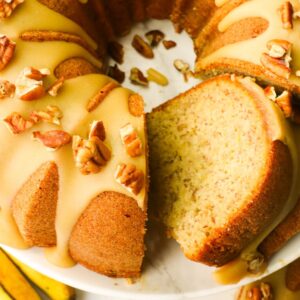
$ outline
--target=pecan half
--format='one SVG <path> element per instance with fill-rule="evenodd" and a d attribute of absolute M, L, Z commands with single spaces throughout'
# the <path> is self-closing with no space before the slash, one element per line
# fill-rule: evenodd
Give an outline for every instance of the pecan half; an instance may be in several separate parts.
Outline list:
<path fill-rule="evenodd" d="M 62 111 L 56 106 L 50 105 L 48 106 L 47 106 L 45 111 L 43 110 L 36 111 L 38 110 L 36 110 L 31 112 L 30 116 L 30 120 L 34 121 L 36 123 L 43 121 L 54 124 L 59 125 L 60 125 L 60 120 L 62 119 L 63 115 Z"/>
<path fill-rule="evenodd" d="M 7 36 L 3 35 L 0 38 L 0 70 L 2 70 L 6 67 L 13 57 L 15 51 L 16 43 L 10 40 Z"/>
<path fill-rule="evenodd" d="M 130 77 L 131 83 L 138 85 L 147 86 L 149 85 L 148 79 L 146 78 L 142 72 L 142 71 L 137 68 L 132 68 L 131 70 Z"/>
<path fill-rule="evenodd" d="M 65 145 L 69 144 L 72 140 L 72 138 L 70 134 L 64 131 L 60 130 L 51 130 L 53 131 L 48 131 L 44 133 L 42 133 L 39 131 L 34 131 L 33 134 L 33 138 L 40 141 L 43 145 L 49 148 L 56 150 L 60 148 Z"/>
<path fill-rule="evenodd" d="M 96 136 L 91 137 L 88 141 L 78 136 L 73 136 L 73 144 L 72 146 L 74 159 L 76 164 L 80 171 L 83 175 L 96 174 L 100 172 L 101 170 L 111 158 L 111 152 L 109 148 Z"/>
<path fill-rule="evenodd" d="M 114 59 L 117 63 L 122 64 L 124 59 L 124 50 L 123 46 L 119 43 L 115 41 L 113 41 L 108 44 L 108 53 L 110 56 L 110 57 Z"/>
<path fill-rule="evenodd" d="M 97 108 L 100 104 L 107 96 L 111 91 L 119 86 L 116 82 L 112 81 L 110 81 L 103 87 L 89 100 L 86 108 L 88 112 L 91 112 Z"/>
<path fill-rule="evenodd" d="M 164 39 L 165 35 L 162 31 L 158 30 L 152 30 L 148 32 L 145 35 L 147 39 L 150 44 L 151 47 L 155 47 L 159 45 L 160 42 Z"/>
<path fill-rule="evenodd" d="M 120 184 L 131 193 L 135 194 L 133 195 L 138 195 L 141 191 L 144 185 L 144 175 L 142 171 L 137 169 L 135 165 L 131 164 L 126 164 L 122 163 L 117 166 L 116 174 L 115 172 L 115 177 L 116 181 Z"/>
<path fill-rule="evenodd" d="M 6 18 L 10 17 L 10 16 L 16 7 L 20 4 L 24 2 L 24 0 L 2 0 L 0 3 L 0 19 L 2 18 Z"/>
<path fill-rule="evenodd" d="M 35 122 L 34 121 L 25 119 L 23 116 L 16 112 L 13 112 L 13 113 L 6 117 L 3 121 L 7 124 L 9 129 L 13 134 L 17 134 L 21 133 L 34 126 Z"/>
<path fill-rule="evenodd" d="M 62 87 L 64 83 L 65 79 L 66 78 L 62 77 L 58 79 L 47 89 L 48 94 L 54 97 L 57 96 L 57 95 L 59 91 Z"/>
<path fill-rule="evenodd" d="M 282 27 L 285 29 L 292 29 L 293 27 L 293 13 L 294 11 L 293 6 L 290 1 L 285 1 L 280 8 L 281 19 L 282 23 Z"/>
<path fill-rule="evenodd" d="M 102 121 L 94 121 L 91 125 L 91 126 L 89 134 L 89 139 L 90 139 L 95 136 L 99 138 L 102 142 L 103 141 L 106 139 L 106 134 L 104 125 Z"/>
<path fill-rule="evenodd" d="M 142 37 L 138 35 L 135 35 L 132 42 L 132 45 L 135 50 L 143 56 L 147 58 L 153 58 L 154 56 L 153 50 L 152 49 L 150 45 L 145 41 L 144 41 Z"/>
<path fill-rule="evenodd" d="M 142 142 L 132 124 L 128 123 L 120 129 L 120 134 L 122 142 L 125 147 L 127 154 L 132 157 L 136 157 L 141 155 L 142 153 Z"/>
<path fill-rule="evenodd" d="M 292 48 L 292 43 L 291 43 L 288 41 L 284 40 L 274 39 L 275 40 L 270 40 L 267 44 L 267 49 L 269 50 L 268 55 L 274 58 L 284 58 L 284 56 L 288 55 L 290 56 Z"/>
<path fill-rule="evenodd" d="M 273 294 L 271 286 L 267 283 L 262 282 L 260 283 L 250 284 L 241 288 L 238 294 L 237 300 L 269 300 L 273 299 Z"/>
<path fill-rule="evenodd" d="M 14 95 L 16 86 L 10 82 L 6 80 L 0 80 L 0 99 L 4 99 L 8 97 L 12 97 Z"/>
<path fill-rule="evenodd" d="M 175 41 L 169 40 L 164 40 L 163 43 L 164 47 L 168 50 L 177 46 L 177 43 Z"/>
<path fill-rule="evenodd" d="M 121 70 L 119 68 L 117 64 L 113 65 L 115 66 L 109 66 L 108 71 L 108 76 L 109 76 L 114 79 L 120 83 L 123 83 L 125 79 L 125 72 L 124 72 Z"/>
<path fill-rule="evenodd" d="M 291 73 L 291 68 L 286 65 L 286 62 L 280 59 L 274 58 L 265 53 L 263 53 L 261 57 L 261 62 L 264 67 L 271 72 L 276 75 L 283 78 L 287 79 L 290 77 Z"/>
<path fill-rule="evenodd" d="M 291 92 L 287 91 L 284 91 L 282 94 L 277 97 L 275 101 L 279 107 L 283 112 L 286 118 L 290 118 L 291 117 L 293 112 L 292 105 L 292 96 Z"/>

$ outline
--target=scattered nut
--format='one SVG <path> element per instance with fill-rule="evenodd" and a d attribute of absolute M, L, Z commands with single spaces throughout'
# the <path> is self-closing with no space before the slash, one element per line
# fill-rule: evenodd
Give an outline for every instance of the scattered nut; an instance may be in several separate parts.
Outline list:
<path fill-rule="evenodd" d="M 69 144 L 72 140 L 72 138 L 70 134 L 64 131 L 60 130 L 51 130 L 53 131 L 48 131 L 44 133 L 42 133 L 39 131 L 34 131 L 33 134 L 33 138 L 39 141 L 45 146 L 48 148 L 54 149 L 56 150 L 60 148 L 65 145 Z"/>
<path fill-rule="evenodd" d="M 169 40 L 164 40 L 163 43 L 164 47 L 168 50 L 177 46 L 177 43 L 175 41 Z"/>
<path fill-rule="evenodd" d="M 138 195 L 141 191 L 144 185 L 144 175 L 142 171 L 137 169 L 135 165 L 131 164 L 127 164 L 122 163 L 117 166 L 117 171 L 116 169 L 115 177 L 116 181 L 120 184 L 131 193 L 135 194 L 133 195 Z"/>
<path fill-rule="evenodd" d="M 269 300 L 273 299 L 273 295 L 271 286 L 267 283 L 262 282 L 260 283 L 256 283 L 247 285 L 242 287 L 239 292 L 238 295 L 237 300 Z"/>
<path fill-rule="evenodd" d="M 110 92 L 119 86 L 116 82 L 112 81 L 110 81 L 103 87 L 89 100 L 86 108 L 88 112 L 91 112 L 97 108 L 103 100 L 107 97 Z"/>
<path fill-rule="evenodd" d="M 267 49 L 269 50 L 268 55 L 274 58 L 284 58 L 284 56 L 288 54 L 290 57 L 292 46 L 292 45 L 289 41 L 274 39 L 276 40 L 272 40 L 267 43 Z"/>
<path fill-rule="evenodd" d="M 265 88 L 264 91 L 265 96 L 269 99 L 275 102 L 277 97 L 277 94 L 275 90 L 274 86 L 269 86 Z"/>
<path fill-rule="evenodd" d="M 152 68 L 149 68 L 147 71 L 147 77 L 148 81 L 152 81 L 162 86 L 165 86 L 169 84 L 169 82 L 168 80 L 163 74 Z"/>
<path fill-rule="evenodd" d="M 142 116 L 144 113 L 144 101 L 142 96 L 138 94 L 131 94 L 129 97 L 128 101 L 128 105 L 129 111 L 133 116 L 138 117 Z"/>
<path fill-rule="evenodd" d="M 159 43 L 163 40 L 165 36 L 163 32 L 159 30 L 152 30 L 148 32 L 145 35 L 150 44 L 151 47 L 155 47 L 159 45 Z"/>
<path fill-rule="evenodd" d="M 109 66 L 108 71 L 108 76 L 109 76 L 119 82 L 120 84 L 124 82 L 125 78 L 125 72 L 121 71 L 116 63 L 114 66 Z"/>
<path fill-rule="evenodd" d="M 27 120 L 17 112 L 13 112 L 13 113 L 6 117 L 3 121 L 7 124 L 9 129 L 13 134 L 17 134 L 21 133 L 34 126 L 35 123 L 31 120 Z"/>
<path fill-rule="evenodd" d="M 284 2 L 280 8 L 281 19 L 283 28 L 286 29 L 292 29 L 293 27 L 293 12 L 294 10 L 292 4 L 289 2 L 291 1 L 286 1 L 285 4 Z"/>
<path fill-rule="evenodd" d="M 182 73 L 184 73 L 190 70 L 190 65 L 182 60 L 181 59 L 177 59 L 173 61 L 175 62 L 173 63 L 176 69 Z"/>
<path fill-rule="evenodd" d="M 140 70 L 137 68 L 133 68 L 131 69 L 130 78 L 131 82 L 134 84 L 145 86 L 148 86 L 148 80 L 144 75 L 141 70 Z"/>
<path fill-rule="evenodd" d="M 6 67 L 13 57 L 15 51 L 16 43 L 10 40 L 7 36 L 3 35 L 0 38 L 0 70 L 2 70 Z"/>
<path fill-rule="evenodd" d="M 20 4 L 24 2 L 24 0 L 2 0 L 0 3 L 0 19 L 2 18 L 6 18 L 10 17 L 10 16 L 15 8 Z"/>
<path fill-rule="evenodd" d="M 16 86 L 10 82 L 6 80 L 0 80 L 0 99 L 4 99 L 8 97 L 12 97 L 14 95 Z"/>
<path fill-rule="evenodd" d="M 101 121 L 94 121 L 91 125 L 90 131 L 89 134 L 89 139 L 90 139 L 95 136 L 99 138 L 102 142 L 103 141 L 106 139 L 106 134 L 103 122 Z"/>
<path fill-rule="evenodd" d="M 283 112 L 286 118 L 290 118 L 292 115 L 292 96 L 291 92 L 287 91 L 284 91 L 281 95 L 277 97 L 275 101 L 280 108 Z"/>
<path fill-rule="evenodd" d="M 141 155 L 142 153 L 142 142 L 137 133 L 132 124 L 128 123 L 120 129 L 120 134 L 122 142 L 125 147 L 127 154 L 132 157 L 136 157 Z"/>
<path fill-rule="evenodd" d="M 50 105 L 46 107 L 46 111 L 43 110 L 37 111 L 36 110 L 31 112 L 30 116 L 30 120 L 31 120 L 35 123 L 37 123 L 41 121 L 43 121 L 57 125 L 60 125 L 60 120 L 62 119 L 63 115 L 62 111 L 56 106 Z"/>
<path fill-rule="evenodd" d="M 291 73 L 291 68 L 287 66 L 286 67 L 286 62 L 280 59 L 276 58 L 274 58 L 265 53 L 263 53 L 261 57 L 261 62 L 264 67 L 274 74 L 280 77 L 287 79 L 290 77 Z"/>
<path fill-rule="evenodd" d="M 265 267 L 265 259 L 263 255 L 257 252 L 249 252 L 251 253 L 242 254 L 241 259 L 247 262 L 248 267 L 247 271 L 252 274 L 258 274 L 262 272 Z"/>
<path fill-rule="evenodd" d="M 49 69 L 43 68 L 45 69 L 38 69 L 31 67 L 27 68 L 26 67 L 23 71 L 24 76 L 28 78 L 33 80 L 40 81 L 46 77 L 46 76 L 50 75 L 50 73 Z"/>
<path fill-rule="evenodd" d="M 151 47 L 148 43 L 144 41 L 142 37 L 138 35 L 135 35 L 132 42 L 132 45 L 135 50 L 142 55 L 147 58 L 153 58 L 154 56 L 154 55 L 153 51 Z"/>
<path fill-rule="evenodd" d="M 124 50 L 123 46 L 119 43 L 115 41 L 113 41 L 108 44 L 108 53 L 110 56 L 110 57 L 114 59 L 117 63 L 122 64 L 124 59 Z"/>
<path fill-rule="evenodd" d="M 62 77 L 58 79 L 47 89 L 48 94 L 53 97 L 56 97 L 59 91 L 62 87 L 64 83 L 65 79 L 66 78 Z"/>
<path fill-rule="evenodd" d="M 76 165 L 80 171 L 83 175 L 96 174 L 100 172 L 101 170 L 111 158 L 111 152 L 105 144 L 96 136 L 91 137 L 88 141 L 78 136 L 74 136 L 73 139 L 73 146 L 72 144 L 73 153 Z"/>

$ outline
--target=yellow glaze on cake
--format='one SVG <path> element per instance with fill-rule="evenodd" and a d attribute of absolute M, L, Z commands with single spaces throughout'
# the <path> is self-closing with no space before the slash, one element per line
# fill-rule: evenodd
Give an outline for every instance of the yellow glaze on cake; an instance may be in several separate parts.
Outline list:
<path fill-rule="evenodd" d="M 135 117 L 130 114 L 128 107 L 128 97 L 133 92 L 121 87 L 114 89 L 92 113 L 87 112 L 86 107 L 87 101 L 112 79 L 106 76 L 93 74 L 80 77 L 66 81 L 56 97 L 46 96 L 38 100 L 30 102 L 21 101 L 17 98 L 0 100 L 0 120 L 13 112 L 17 112 L 26 118 L 32 110 L 45 110 L 48 105 L 57 105 L 64 114 L 60 126 L 44 123 L 37 125 L 25 132 L 14 136 L 4 124 L 0 122 L 0 136 L 1 140 L 0 155 L 0 174 L 1 178 L 0 201 L 0 243 L 15 247 L 22 248 L 26 247 L 19 234 L 11 214 L 11 202 L 17 191 L 33 172 L 44 162 L 53 161 L 57 163 L 59 171 L 59 196 L 56 221 L 57 247 L 46 249 L 46 257 L 54 264 L 65 267 L 72 266 L 73 262 L 68 253 L 68 242 L 72 229 L 79 217 L 91 200 L 103 191 L 113 191 L 122 193 L 134 198 L 142 209 L 144 209 L 145 188 L 136 196 L 129 193 L 114 180 L 114 173 L 119 163 L 132 163 L 146 174 L 146 162 L 145 155 L 135 158 L 130 158 L 121 142 L 119 130 L 123 126 L 130 122 L 137 131 L 140 138 L 145 146 L 144 123 L 144 117 Z M 17 37 L 26 30 L 40 29 L 62 31 L 68 32 L 82 36 L 95 48 L 95 44 L 79 26 L 63 16 L 52 11 L 35 0 L 26 0 L 9 19 L 1 22 L 1 32 L 16 42 L 16 52 L 12 61 L 1 74 L 2 78 L 10 80 L 14 82 L 18 74 L 24 67 L 47 68 L 52 72 L 49 81 L 54 82 L 53 69 L 62 61 L 72 56 L 84 57 L 101 68 L 101 63 L 84 49 L 75 44 L 63 42 L 23 42 Z M 32 132 L 37 130 L 44 131 L 59 129 L 66 131 L 72 135 L 80 135 L 84 138 L 88 138 L 89 126 L 95 120 L 101 120 L 104 124 L 107 137 L 105 142 L 112 151 L 112 158 L 99 174 L 84 176 L 75 166 L 71 144 L 67 145 L 56 151 L 48 151 L 44 145 L 32 139 Z"/>

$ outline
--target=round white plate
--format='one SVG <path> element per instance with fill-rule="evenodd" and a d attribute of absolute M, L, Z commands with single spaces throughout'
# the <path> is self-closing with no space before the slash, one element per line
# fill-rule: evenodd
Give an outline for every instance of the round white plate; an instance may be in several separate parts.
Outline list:
<path fill-rule="evenodd" d="M 162 230 L 156 225 L 148 223 L 147 248 L 142 277 L 137 283 L 130 285 L 124 279 L 111 279 L 92 272 L 79 266 L 67 269 L 60 268 L 51 264 L 45 259 L 42 249 L 33 248 L 28 250 L 22 251 L 4 247 L 8 251 L 22 261 L 37 270 L 69 285 L 96 294 L 126 299 L 171 299 L 196 298 L 217 293 L 234 288 L 234 286 L 219 286 L 213 279 L 212 274 L 214 269 L 188 260 L 183 255 L 178 246 L 174 241 L 166 239 Z M 182 76 L 173 66 L 173 61 L 178 58 L 189 62 L 192 67 L 195 57 L 191 39 L 185 34 L 175 34 L 172 25 L 166 21 L 150 21 L 149 23 L 137 25 L 131 34 L 123 39 L 122 43 L 125 47 L 125 63 L 121 67 L 127 74 L 125 85 L 137 91 L 143 95 L 147 103 L 146 108 L 148 112 L 154 107 L 182 92 L 199 82 L 194 79 L 185 84 Z M 155 51 L 155 60 L 148 60 L 137 54 L 130 45 L 134 32 L 142 35 L 150 29 L 160 29 L 166 34 L 166 38 L 176 41 L 179 46 L 167 51 L 161 44 Z M 130 85 L 128 78 L 129 70 L 133 67 L 139 67 L 144 73 L 149 67 L 153 67 L 169 77 L 170 84 L 166 87 L 161 87 L 151 82 L 149 89 Z M 300 256 L 300 236 L 297 236 L 281 251 L 271 261 L 265 275 L 275 271 L 294 260 Z M 255 278 L 243 280 L 240 284 L 255 280 Z"/>

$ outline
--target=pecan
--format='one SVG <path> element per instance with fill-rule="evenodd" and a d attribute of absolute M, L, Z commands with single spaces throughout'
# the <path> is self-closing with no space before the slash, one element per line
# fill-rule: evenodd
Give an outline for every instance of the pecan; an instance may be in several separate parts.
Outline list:
<path fill-rule="evenodd" d="M 292 29 L 293 27 L 293 14 L 294 10 L 292 5 L 290 1 L 286 1 L 285 4 L 284 2 L 280 8 L 281 19 L 282 23 L 282 27 L 285 29 Z"/>
<path fill-rule="evenodd" d="M 109 66 L 108 71 L 108 76 L 109 76 L 114 79 L 120 83 L 123 83 L 125 79 L 125 72 L 123 72 L 123 71 L 119 69 L 117 64 L 113 65 L 115 66 Z"/>
<path fill-rule="evenodd" d="M 241 259 L 242 257 L 242 260 L 246 261 L 246 262 L 248 266 L 248 272 L 254 274 L 258 274 L 262 272 L 262 271 L 265 267 L 265 259 L 263 255 L 257 252 L 249 252 L 251 253 L 242 254 Z"/>
<path fill-rule="evenodd" d="M 163 32 L 159 30 L 152 30 L 148 32 L 145 35 L 148 41 L 149 42 L 151 47 L 155 47 L 159 45 L 159 43 L 163 40 L 165 36 Z"/>
<path fill-rule="evenodd" d="M 135 194 L 133 195 L 138 195 L 141 191 L 144 185 L 144 175 L 142 171 L 137 169 L 135 165 L 131 164 L 126 164 L 122 163 L 117 166 L 116 174 L 115 172 L 115 177 L 116 181 L 120 184 L 131 193 Z"/>
<path fill-rule="evenodd" d="M 2 18 L 6 18 L 10 17 L 10 16 L 16 7 L 20 4 L 24 2 L 24 0 L 2 0 L 0 3 L 0 19 Z"/>
<path fill-rule="evenodd" d="M 119 86 L 116 82 L 112 81 L 110 81 L 95 94 L 89 101 L 86 108 L 88 112 L 91 112 L 97 108 L 100 104 L 107 96 L 111 91 Z"/>
<path fill-rule="evenodd" d="M 16 112 L 14 112 L 8 116 L 3 120 L 8 126 L 8 127 L 13 134 L 17 134 L 21 133 L 34 126 L 35 122 L 31 120 L 26 120 L 23 116 Z"/>
<path fill-rule="evenodd" d="M 39 131 L 34 131 L 33 134 L 33 138 L 40 141 L 43 145 L 49 148 L 56 150 L 60 148 L 65 145 L 69 144 L 71 142 L 72 138 L 70 134 L 64 131 L 60 130 L 51 130 L 53 131 L 48 131 L 44 133 L 42 133 Z"/>
<path fill-rule="evenodd" d="M 279 107 L 283 112 L 286 118 L 290 118 L 291 117 L 293 112 L 292 109 L 292 96 L 291 92 L 287 91 L 284 91 L 281 95 L 277 97 L 275 101 Z"/>
<path fill-rule="evenodd" d="M 262 283 L 258 283 L 250 284 L 241 288 L 238 295 L 237 300 L 269 300 L 273 299 L 273 295 L 271 287 L 268 283 L 260 282 Z"/>
<path fill-rule="evenodd" d="M 13 57 L 15 50 L 16 44 L 7 37 L 8 36 L 2 35 L 0 38 L 0 70 L 4 69 L 6 67 Z"/>
<path fill-rule="evenodd" d="M 177 43 L 175 41 L 169 40 L 164 40 L 163 43 L 164 47 L 168 50 L 177 46 Z"/>
<path fill-rule="evenodd" d="M 132 42 L 132 45 L 135 50 L 142 55 L 147 58 L 153 58 L 154 56 L 154 55 L 153 51 L 151 47 L 148 43 L 144 41 L 142 37 L 138 35 L 135 35 Z"/>
<path fill-rule="evenodd" d="M 136 157 L 141 155 L 142 153 L 142 142 L 137 133 L 132 124 L 128 123 L 120 129 L 120 134 L 122 142 L 125 147 L 127 154 L 132 157 Z"/>
<path fill-rule="evenodd" d="M 142 72 L 142 71 L 137 68 L 132 68 L 131 70 L 130 77 L 131 83 L 144 86 L 148 86 L 149 83 L 147 78 L 146 78 Z"/>
<path fill-rule="evenodd" d="M 86 175 L 99 173 L 104 165 L 110 160 L 111 156 L 111 152 L 109 148 L 96 136 L 91 137 L 88 141 L 78 136 L 74 136 L 73 139 L 73 146 L 72 144 L 73 154 L 76 165 L 79 169 L 82 174 Z"/>
<path fill-rule="evenodd" d="M 36 123 L 43 121 L 54 124 L 59 125 L 60 125 L 60 119 L 62 119 L 63 115 L 62 111 L 56 106 L 50 105 L 48 107 L 47 105 L 46 111 L 42 110 L 38 111 L 32 111 L 30 115 L 30 120 L 31 120 Z"/>
<path fill-rule="evenodd" d="M 23 72 L 24 76 L 28 78 L 36 81 L 40 81 L 46 77 L 46 76 L 50 75 L 50 71 L 49 70 L 45 68 L 46 69 L 37 69 L 32 67 L 28 67 L 23 70 Z"/>
<path fill-rule="evenodd" d="M 123 46 L 119 43 L 115 41 L 113 41 L 108 44 L 108 53 L 110 56 L 110 57 L 114 59 L 117 63 L 122 64 L 124 59 L 124 50 Z"/>
<path fill-rule="evenodd" d="M 12 97 L 14 95 L 15 91 L 15 85 L 6 80 L 0 80 L 0 99 L 4 99 L 8 97 Z"/>
<path fill-rule="evenodd" d="M 64 83 L 65 79 L 66 78 L 62 77 L 58 79 L 47 89 L 48 94 L 54 97 L 57 96 L 57 95 L 59 91 L 62 87 Z"/>
<path fill-rule="evenodd" d="M 274 40 L 270 40 L 267 44 L 267 49 L 269 50 L 268 55 L 274 58 L 284 58 L 285 55 L 289 55 L 290 57 L 292 46 L 292 45 L 289 41 L 276 39 Z"/>
<path fill-rule="evenodd" d="M 99 138 L 102 142 L 103 141 L 106 139 L 106 134 L 103 122 L 101 121 L 94 121 L 91 125 L 90 131 L 89 134 L 89 139 L 90 139 L 95 136 Z"/>
<path fill-rule="evenodd" d="M 152 68 L 149 68 L 147 71 L 147 77 L 148 81 L 152 81 L 160 85 L 165 86 L 169 84 L 169 82 L 168 80 L 163 74 Z"/>
<path fill-rule="evenodd" d="M 144 113 L 144 101 L 142 96 L 138 94 L 131 94 L 129 97 L 128 101 L 128 105 L 129 111 L 133 116 L 139 117 L 143 115 Z"/>
<path fill-rule="evenodd" d="M 268 86 L 264 89 L 264 93 L 267 98 L 275 102 L 277 97 L 277 94 L 274 87 L 272 86 Z"/>
<path fill-rule="evenodd" d="M 283 78 L 288 79 L 290 76 L 291 72 L 291 68 L 286 65 L 286 62 L 280 59 L 274 58 L 265 53 L 263 53 L 261 57 L 261 62 L 264 67 L 271 72 L 276 75 Z"/>

